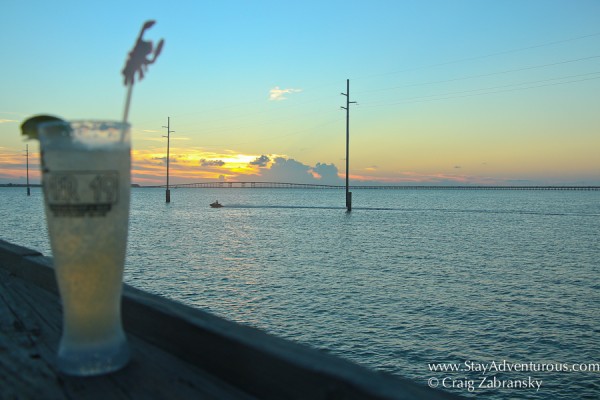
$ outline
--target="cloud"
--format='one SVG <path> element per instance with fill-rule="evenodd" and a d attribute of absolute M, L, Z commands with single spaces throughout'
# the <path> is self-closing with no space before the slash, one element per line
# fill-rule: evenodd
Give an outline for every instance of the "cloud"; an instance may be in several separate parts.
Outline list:
<path fill-rule="evenodd" d="M 265 155 L 261 155 L 261 156 L 250 162 L 249 165 L 252 165 L 262 167 L 266 167 L 269 162 L 270 162 L 270 158 L 269 157 Z"/>
<path fill-rule="evenodd" d="M 200 165 L 203 167 L 221 167 L 226 164 L 225 163 L 223 160 L 214 160 L 200 159 Z"/>
<path fill-rule="evenodd" d="M 166 155 L 164 156 L 157 156 L 151 157 L 151 160 L 155 160 L 160 161 L 161 164 L 166 165 L 167 158 Z M 170 155 L 169 158 L 169 163 L 171 164 L 176 163 L 178 162 L 180 157 L 176 155 Z"/>
<path fill-rule="evenodd" d="M 311 167 L 301 163 L 293 159 L 288 159 L 281 157 L 276 157 L 269 169 L 262 169 L 260 174 L 262 178 L 268 181 L 283 182 L 306 183 L 314 183 L 315 179 L 311 173 Z"/>
<path fill-rule="evenodd" d="M 311 169 L 316 174 L 320 184 L 335 185 L 339 185 L 343 183 L 343 180 L 339 177 L 338 173 L 338 169 L 334 164 L 318 163 Z"/>
<path fill-rule="evenodd" d="M 287 99 L 287 97 L 283 97 L 288 94 L 302 92 L 302 89 L 295 89 L 291 88 L 287 89 L 282 89 L 278 87 L 280 86 L 276 86 L 270 90 L 269 93 L 269 100 L 272 101 L 279 101 Z"/>
<path fill-rule="evenodd" d="M 147 137 L 143 136 L 138 139 L 140 140 L 152 142 L 158 142 L 163 143 L 166 148 L 167 145 L 167 139 L 165 136 L 155 137 Z M 188 137 L 187 137 L 170 137 L 170 142 L 177 141 L 188 141 L 192 139 Z M 152 133 L 148 131 L 147 133 Z"/>
<path fill-rule="evenodd" d="M 248 164 L 261 167 L 255 174 L 249 175 L 240 175 L 239 178 L 243 178 L 247 181 L 260 181 L 283 182 L 313 184 L 342 185 L 343 181 L 338 175 L 338 169 L 334 164 L 318 163 L 313 167 L 302 163 L 293 159 L 277 156 L 271 160 L 268 156 L 264 155 L 257 158 Z"/>

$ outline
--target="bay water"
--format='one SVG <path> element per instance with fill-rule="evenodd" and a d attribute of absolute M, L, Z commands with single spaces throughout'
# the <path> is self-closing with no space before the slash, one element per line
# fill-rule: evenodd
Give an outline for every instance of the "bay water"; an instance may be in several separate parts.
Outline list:
<path fill-rule="evenodd" d="M 600 398 L 600 191 L 472 190 L 354 190 L 352 213 L 344 211 L 345 191 L 332 189 L 172 189 L 171 203 L 166 205 L 164 188 L 133 188 L 125 283 L 354 361 L 373 369 L 407 377 L 423 385 L 437 386 L 462 395 L 498 399 L 527 398 Z M 46 231 L 41 188 L 32 188 L 32 196 L 26 197 L 25 188 L 0 188 L 0 238 L 52 255 Z M 208 205 L 217 199 L 226 207 L 214 210 Z"/>

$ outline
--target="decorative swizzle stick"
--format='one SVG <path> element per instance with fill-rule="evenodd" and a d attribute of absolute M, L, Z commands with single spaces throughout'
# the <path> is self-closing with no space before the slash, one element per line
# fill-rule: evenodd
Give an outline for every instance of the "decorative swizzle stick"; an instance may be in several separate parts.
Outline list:
<path fill-rule="evenodd" d="M 126 124 L 131 100 L 132 90 L 135 79 L 135 73 L 138 73 L 139 80 L 143 79 L 145 70 L 147 72 L 147 66 L 154 63 L 161 52 L 164 44 L 164 39 L 161 39 L 154 49 L 152 41 L 143 41 L 143 34 L 157 22 L 153 20 L 150 20 L 144 23 L 136 41 L 134 48 L 129 54 L 122 72 L 124 76 L 124 84 L 128 87 L 125 108 L 123 118 L 123 123 Z M 64 121 L 57 117 L 45 115 L 38 115 L 25 120 L 21 126 L 21 130 L 23 135 L 30 139 L 38 139 L 38 128 L 40 124 L 48 122 L 59 122 Z M 124 139 L 125 129 L 123 129 L 122 136 L 122 141 Z M 152 59 L 148 58 L 152 53 Z"/>
<path fill-rule="evenodd" d="M 135 79 L 135 73 L 138 72 L 138 79 L 141 80 L 144 78 L 144 72 L 147 71 L 147 66 L 154 63 L 161 52 L 164 44 L 164 39 L 161 39 L 155 48 L 152 41 L 144 41 L 143 36 L 146 30 L 152 27 L 156 21 L 150 20 L 143 25 L 132 51 L 128 53 L 128 58 L 122 72 L 124 76 L 124 84 L 128 87 L 123 120 L 125 124 L 127 121 L 133 86 Z M 148 58 L 151 54 L 153 58 Z"/>

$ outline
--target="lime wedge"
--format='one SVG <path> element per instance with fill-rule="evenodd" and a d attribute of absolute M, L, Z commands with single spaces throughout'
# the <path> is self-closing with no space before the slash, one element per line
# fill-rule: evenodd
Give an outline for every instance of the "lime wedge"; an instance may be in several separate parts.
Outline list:
<path fill-rule="evenodd" d="M 57 117 L 45 115 L 39 115 L 30 118 L 24 121 L 21 125 L 21 133 L 29 139 L 38 139 L 38 129 L 40 124 L 48 122 L 63 122 L 65 121 Z"/>

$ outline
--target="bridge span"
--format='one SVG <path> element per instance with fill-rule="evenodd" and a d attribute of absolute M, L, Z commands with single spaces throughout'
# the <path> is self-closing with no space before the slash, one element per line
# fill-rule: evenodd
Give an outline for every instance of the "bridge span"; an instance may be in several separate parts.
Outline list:
<path fill-rule="evenodd" d="M 486 186 L 458 185 L 452 186 L 430 185 L 349 185 L 351 190 L 363 189 L 380 190 L 583 190 L 596 191 L 600 190 L 600 186 Z M 168 187 L 172 189 L 187 188 L 245 188 L 268 189 L 345 189 L 345 185 L 330 185 L 278 182 L 270 182 L 252 181 L 248 182 L 240 181 L 215 181 L 213 182 L 206 182 L 179 184 L 172 184 Z M 165 185 L 153 186 L 154 187 L 166 188 Z"/>

